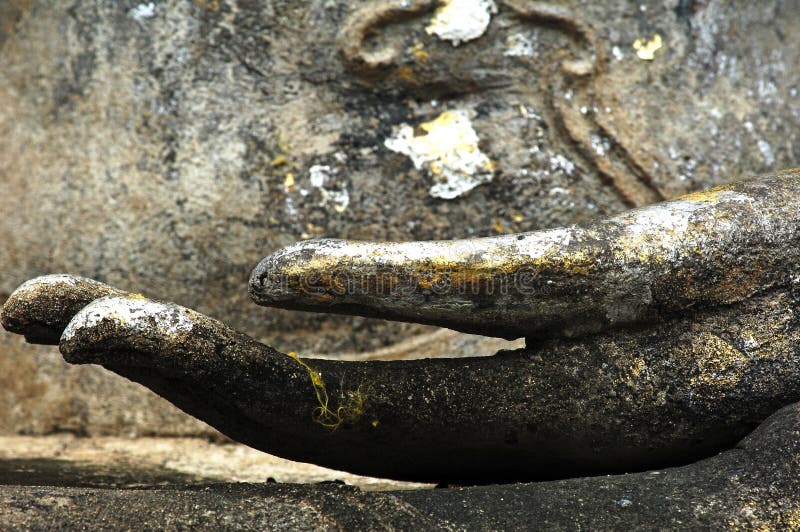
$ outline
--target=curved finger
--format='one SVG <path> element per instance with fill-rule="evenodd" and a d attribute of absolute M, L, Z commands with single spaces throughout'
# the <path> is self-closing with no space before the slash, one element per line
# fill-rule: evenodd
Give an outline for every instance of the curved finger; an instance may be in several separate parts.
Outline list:
<path fill-rule="evenodd" d="M 800 399 L 800 332 L 796 321 L 797 302 L 787 290 L 772 290 L 739 303 L 668 321 L 643 330 L 594 335 L 580 340 L 552 340 L 537 347 L 474 359 L 436 359 L 390 362 L 349 362 L 305 359 L 279 352 L 198 313 L 171 304 L 130 297 L 109 297 L 93 302 L 79 312 L 64 331 L 60 350 L 73 363 L 97 363 L 147 386 L 239 441 L 276 455 L 368 475 L 410 480 L 472 482 L 552 478 L 640 470 L 687 462 L 728 448 L 777 408 Z"/>
<path fill-rule="evenodd" d="M 789 286 L 797 280 L 800 267 L 800 170 L 787 171 L 715 188 L 579 226 L 512 235 L 461 240 L 396 243 L 321 239 L 299 242 L 265 257 L 253 271 L 248 290 L 256 304 L 292 309 L 351 314 L 437 325 L 465 332 L 509 338 L 569 337 L 667 319 L 673 315 L 742 301 L 770 287 Z"/>
<path fill-rule="evenodd" d="M 32 279 L 22 284 L 11 294 L 2 307 L 1 324 L 7 331 L 24 335 L 29 343 L 57 345 L 65 327 L 78 311 L 93 300 L 108 295 L 123 295 L 124 291 L 94 280 L 69 274 L 51 274 Z"/>

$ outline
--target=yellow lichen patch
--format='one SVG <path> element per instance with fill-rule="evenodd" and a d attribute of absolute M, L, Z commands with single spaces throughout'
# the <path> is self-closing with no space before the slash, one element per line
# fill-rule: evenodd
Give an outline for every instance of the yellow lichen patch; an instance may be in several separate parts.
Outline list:
<path fill-rule="evenodd" d="M 727 264 L 722 260 L 715 260 L 715 268 L 725 273 L 712 285 L 706 287 L 706 297 L 711 301 L 727 304 L 740 301 L 761 290 L 770 277 L 770 272 L 776 271 L 774 257 L 759 257 L 748 264 L 747 269 L 740 270 Z"/>
<path fill-rule="evenodd" d="M 340 267 L 333 259 L 321 260 L 314 257 L 305 264 L 292 263 L 284 272 L 287 278 L 287 286 L 294 291 L 306 294 L 315 294 L 315 298 L 318 302 L 325 303 L 331 302 L 335 296 L 343 296 L 356 289 L 359 293 L 376 294 L 390 294 L 401 282 L 400 276 L 387 272 L 379 272 L 360 276 L 356 278 L 351 276 L 346 279 L 335 273 Z"/>
<path fill-rule="evenodd" d="M 595 267 L 594 259 L 584 252 L 576 252 L 566 255 L 555 253 L 532 259 L 520 260 L 521 257 L 501 256 L 481 262 L 432 261 L 411 265 L 410 275 L 417 280 L 417 286 L 422 290 L 453 288 L 464 294 L 477 294 L 491 293 L 514 280 L 514 276 L 522 272 L 533 274 L 546 272 L 576 275 L 588 275 Z"/>
<path fill-rule="evenodd" d="M 732 389 L 738 384 L 747 368 L 749 360 L 746 355 L 717 335 L 707 332 L 702 332 L 692 340 L 691 354 L 698 366 L 698 373 L 690 379 L 692 386 L 705 388 L 723 394 L 728 390 Z"/>
<path fill-rule="evenodd" d="M 710 188 L 706 190 L 697 191 L 680 197 L 677 199 L 701 203 L 706 203 L 710 204 L 717 203 L 722 199 L 722 194 L 730 191 L 730 187 L 722 185 Z"/>
<path fill-rule="evenodd" d="M 628 389 L 622 391 L 625 402 L 632 402 L 636 396 L 639 400 L 647 395 L 653 395 L 654 391 L 653 386 L 647 383 L 646 364 L 643 358 L 639 357 L 635 357 L 631 362 L 630 366 L 620 366 L 620 376 L 619 380 L 620 384 L 624 383 Z"/>
<path fill-rule="evenodd" d="M 411 54 L 413 55 L 417 62 L 421 63 L 425 63 L 429 60 L 429 56 L 428 52 L 424 50 L 424 46 L 422 42 L 417 41 L 411 49 Z"/>
<path fill-rule="evenodd" d="M 596 251 L 589 249 L 576 249 L 565 251 L 554 244 L 546 253 L 538 257 L 519 260 L 509 260 L 510 269 L 512 273 L 520 269 L 531 270 L 541 273 L 555 273 L 585 276 L 592 272 L 597 265 L 595 255 Z"/>
<path fill-rule="evenodd" d="M 416 81 L 413 69 L 410 67 L 402 67 L 398 69 L 397 74 L 398 78 L 406 82 L 412 83 Z"/>
<path fill-rule="evenodd" d="M 219 0 L 196 0 L 196 3 L 201 7 L 205 9 L 209 9 L 219 13 L 220 8 L 220 4 Z"/>
<path fill-rule="evenodd" d="M 272 167 L 276 167 L 288 164 L 289 160 L 287 156 L 283 155 L 277 155 L 277 156 L 273 158 L 270 164 Z"/>
<path fill-rule="evenodd" d="M 417 266 L 417 275 L 421 277 L 427 273 L 426 281 L 436 284 L 445 276 L 449 279 L 451 285 L 462 287 L 472 287 L 473 293 L 481 293 L 502 282 L 504 277 L 508 280 L 521 272 L 532 274 L 552 273 L 576 275 L 588 275 L 596 266 L 594 258 L 588 250 L 575 250 L 565 253 L 555 245 L 551 251 L 535 258 L 516 255 L 511 252 L 487 255 L 483 261 L 464 261 L 448 260 L 442 257 L 440 261 L 433 261 Z"/>
<path fill-rule="evenodd" d="M 495 218 L 493 222 L 492 228 L 495 233 L 500 233 L 500 234 L 508 232 L 502 220 L 498 218 Z"/>
<path fill-rule="evenodd" d="M 626 261 L 633 261 L 644 264 L 657 264 L 665 262 L 668 258 L 669 251 L 672 245 L 680 240 L 674 231 L 666 231 L 656 240 L 650 235 L 635 235 L 627 238 L 627 236 L 620 238 L 620 246 L 616 254 L 619 259 Z"/>
<path fill-rule="evenodd" d="M 461 246 L 443 243 L 417 245 L 356 243 L 343 254 L 335 251 L 328 254 L 322 250 L 300 260 L 287 260 L 280 269 L 289 289 L 329 303 L 333 298 L 355 293 L 363 295 L 393 295 L 398 287 L 437 291 L 455 287 L 462 289 L 462 294 L 485 294 L 502 287 L 515 287 L 521 273 L 528 282 L 538 283 L 539 274 L 552 274 L 587 275 L 595 269 L 598 250 L 591 248 L 565 250 L 554 240 L 548 248 L 536 254 L 519 252 L 517 247 L 507 242 L 493 246 L 478 253 L 472 245 Z M 383 264 L 383 269 L 375 269 L 374 264 Z M 508 239 L 516 245 L 518 239 Z"/>
<path fill-rule="evenodd" d="M 293 173 L 289 172 L 285 175 L 284 184 L 284 189 L 288 191 L 294 191 L 295 185 L 295 179 Z"/>
<path fill-rule="evenodd" d="M 307 222 L 305 226 L 305 231 L 301 235 L 301 239 L 307 239 L 319 237 L 323 234 L 324 230 L 321 226 L 317 226 L 310 222 Z"/>
<path fill-rule="evenodd" d="M 752 530 L 760 532 L 770 532 L 770 531 L 787 529 L 784 514 L 779 515 L 775 515 L 771 512 L 765 512 L 760 506 L 764 503 L 754 500 L 739 499 L 738 504 L 739 510 L 734 512 L 734 519 L 728 521 L 728 527 L 732 530 Z M 791 530 L 797 530 L 793 527 L 787 528 Z"/>
<path fill-rule="evenodd" d="M 327 428 L 335 430 L 345 423 L 352 423 L 364 414 L 368 394 L 362 385 L 354 391 L 342 392 L 342 396 L 338 407 L 334 410 L 329 407 L 330 401 L 326 385 L 320 373 L 313 369 L 294 352 L 290 352 L 286 354 L 294 360 L 307 371 L 319 406 L 314 409 L 314 421 Z"/>
<path fill-rule="evenodd" d="M 789 530 L 800 530 L 800 506 L 795 507 L 786 511 L 780 516 L 779 520 L 782 525 L 788 527 Z"/>
<path fill-rule="evenodd" d="M 644 360 L 640 357 L 636 357 L 634 360 L 630 370 L 634 377 L 639 378 L 642 374 L 646 366 Z"/>
<path fill-rule="evenodd" d="M 650 61 L 654 60 L 655 56 L 655 52 L 663 47 L 663 41 L 661 35 L 656 33 L 653 38 L 649 40 L 642 38 L 637 39 L 632 45 L 636 52 L 638 57 L 643 60 Z"/>
<path fill-rule="evenodd" d="M 418 286 L 424 290 L 428 290 L 432 288 L 434 281 L 432 278 L 426 278 L 420 277 L 418 281 Z"/>
<path fill-rule="evenodd" d="M 554 269 L 566 273 L 578 275 L 587 275 L 596 267 L 595 257 L 584 251 L 577 251 L 567 255 L 557 255 L 551 258 L 544 257 L 541 265 L 545 265 L 550 269 Z"/>

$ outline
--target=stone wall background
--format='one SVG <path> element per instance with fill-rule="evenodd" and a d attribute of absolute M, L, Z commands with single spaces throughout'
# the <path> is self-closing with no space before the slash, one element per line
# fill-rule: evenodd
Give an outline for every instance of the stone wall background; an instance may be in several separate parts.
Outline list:
<path fill-rule="evenodd" d="M 297 240 L 316 236 L 402 240 L 456 238 L 540 229 L 584 221 L 626 209 L 625 198 L 667 197 L 768 170 L 797 166 L 800 155 L 800 1 L 563 1 L 581 22 L 593 26 L 603 55 L 561 25 L 524 22 L 502 1 L 484 36 L 458 47 L 425 32 L 432 10 L 379 27 L 365 45 L 398 50 L 398 59 L 377 75 L 355 69 L 343 60 L 337 35 L 368 2 L 207 0 L 173 2 L 0 0 L 0 299 L 29 277 L 66 271 L 196 308 L 279 348 L 307 354 L 430 354 L 491 354 L 505 343 L 413 325 L 258 308 L 246 299 L 246 280 L 260 257 Z M 67 367 L 54 348 L 31 346 L 0 332 L 0 433 L 211 435 L 215 433 L 143 389 L 96 367 Z M 495 165 L 493 180 L 449 201 L 431 196 L 435 177 L 383 144 L 403 123 L 417 126 L 455 108 L 467 110 L 483 151 Z M 573 88 L 557 71 L 564 58 L 602 56 L 605 72 Z M 641 59 L 631 44 L 658 34 L 664 43 L 651 62 Z M 572 114 L 560 114 L 553 101 L 560 101 Z M 576 132 L 588 139 L 583 151 Z"/>

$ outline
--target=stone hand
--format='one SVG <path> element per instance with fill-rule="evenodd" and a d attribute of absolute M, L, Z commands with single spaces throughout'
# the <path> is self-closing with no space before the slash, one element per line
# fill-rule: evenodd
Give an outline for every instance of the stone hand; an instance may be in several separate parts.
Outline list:
<path fill-rule="evenodd" d="M 250 286 L 254 300 L 262 304 L 405 319 L 506 337 L 528 336 L 527 348 L 486 358 L 367 362 L 304 359 L 279 352 L 202 314 L 74 276 L 49 276 L 26 282 L 9 297 L 3 309 L 3 326 L 36 342 L 58 343 L 67 362 L 98 364 L 148 387 L 237 440 L 273 454 L 364 474 L 413 480 L 469 482 L 551 478 L 640 470 L 687 462 L 731 446 L 777 409 L 800 399 L 796 282 L 800 172 L 791 171 L 734 184 L 580 227 L 488 239 L 442 243 L 389 244 L 312 240 L 270 255 L 254 270 Z M 512 279 L 525 272 L 525 291 L 488 291 Z M 375 289 L 382 278 L 395 293 Z M 352 293 L 342 279 L 362 283 Z M 432 289 L 444 278 L 450 290 Z"/>

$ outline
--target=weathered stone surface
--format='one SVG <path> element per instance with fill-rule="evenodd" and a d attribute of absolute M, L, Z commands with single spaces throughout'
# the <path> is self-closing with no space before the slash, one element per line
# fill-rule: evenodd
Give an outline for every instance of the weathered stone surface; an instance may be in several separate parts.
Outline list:
<path fill-rule="evenodd" d="M 325 486 L 219 484 L 189 488 L 115 490 L 107 489 L 0 486 L 0 517 L 6 525 L 24 528 L 59 528 L 104 530 L 127 529 L 148 530 L 223 529 L 244 530 L 430 530 L 444 526 L 449 529 L 446 522 L 430 518 L 410 504 L 390 495 L 360 492 L 356 488 L 334 485 Z"/>
<path fill-rule="evenodd" d="M 404 492 L 398 497 L 422 509 L 429 516 L 445 520 L 467 529 L 528 529 L 534 527 L 545 529 L 666 529 L 743 528 L 794 529 L 800 526 L 800 460 L 800 408 L 795 404 L 777 412 L 734 448 L 713 458 L 680 468 L 626 475 L 565 480 L 556 482 L 502 486 L 471 487 L 452 491 L 417 492 Z"/>
<path fill-rule="evenodd" d="M 260 310 L 247 303 L 243 287 L 251 267 L 265 254 L 307 236 L 404 240 L 474 236 L 562 225 L 621 210 L 624 203 L 674 195 L 763 170 L 790 166 L 799 159 L 798 2 L 638 2 L 582 4 L 549 25 L 503 1 L 483 36 L 457 47 L 425 32 L 431 7 L 397 21 L 390 17 L 367 47 L 393 43 L 397 54 L 383 72 L 362 67 L 341 55 L 339 29 L 359 26 L 350 16 L 367 3 L 202 1 L 173 3 L 79 2 L 0 1 L 0 194 L 12 215 L 0 219 L 0 293 L 7 294 L 23 280 L 51 271 L 70 271 L 168 298 L 208 313 L 285 350 L 309 352 L 365 351 L 385 346 L 425 329 L 366 320 Z M 451 201 L 430 196 L 433 176 L 383 145 L 405 123 L 414 126 L 437 119 L 442 111 L 466 109 L 482 150 L 495 166 L 492 180 Z M 82 398 L 80 391 L 50 378 L 62 364 L 55 352 L 39 351 L 35 379 L 42 387 L 3 397 L 0 413 L 14 412 L 19 400 L 51 412 L 49 395 Z M 150 432 L 135 420 L 151 415 L 131 406 L 138 414 L 113 420 L 87 417 L 80 431 Z M 562 58 L 596 58 L 595 69 L 576 82 L 564 81 Z M 631 44 L 658 32 L 664 42 L 652 62 L 639 60 Z M 12 431 L 36 425 L 13 416 L 0 424 Z M 0 347 L 6 360 L 16 341 L 3 336 Z M 97 386 L 118 391 L 118 379 Z M 140 398 L 133 391 L 125 403 L 133 406 Z M 29 362 L 17 380 L 29 379 Z"/>
<path fill-rule="evenodd" d="M 15 332 L 53 341 L 61 328 L 60 349 L 68 363 L 98 364 L 147 387 L 236 440 L 279 456 L 365 475 L 426 482 L 488 482 L 572 477 L 593 474 L 636 471 L 690 462 L 731 446 L 776 409 L 800 399 L 800 364 L 798 360 L 797 293 L 789 286 L 767 284 L 756 294 L 731 305 L 695 309 L 644 328 L 601 333 L 577 339 L 557 338 L 491 357 L 387 362 L 352 362 L 304 359 L 280 352 L 195 311 L 119 291 L 85 279 L 62 275 L 32 279 L 12 294 L 3 308 L 3 325 Z M 87 296 L 86 306 L 73 315 L 74 307 L 53 305 L 60 300 L 77 302 Z M 98 291 L 113 294 L 91 300 Z"/>
<path fill-rule="evenodd" d="M 99 488 L 0 486 L 0 518 L 6 526 L 30 528 L 60 527 L 102 529 L 136 528 L 179 529 L 191 528 L 286 529 L 347 529 L 526 530 L 531 528 L 612 530 L 627 529 L 793 529 L 800 526 L 800 407 L 792 405 L 776 413 L 733 449 L 707 460 L 679 468 L 616 476 L 584 478 L 542 483 L 366 493 L 349 486 L 333 485 L 238 484 L 186 485 L 173 478 L 171 486 L 115 490 Z M 103 487 L 107 479 L 100 478 L 96 482 Z M 7 466 L 0 460 L 0 471 Z"/>

